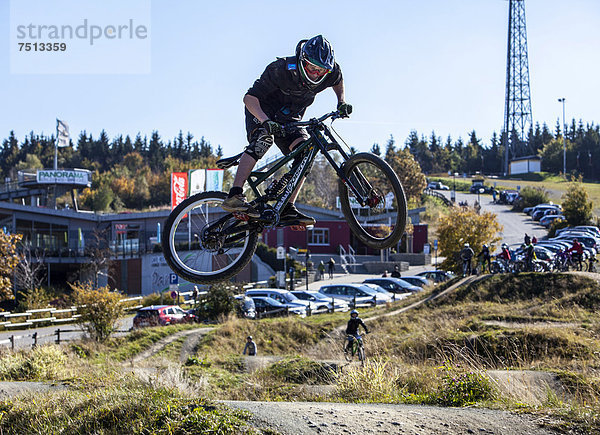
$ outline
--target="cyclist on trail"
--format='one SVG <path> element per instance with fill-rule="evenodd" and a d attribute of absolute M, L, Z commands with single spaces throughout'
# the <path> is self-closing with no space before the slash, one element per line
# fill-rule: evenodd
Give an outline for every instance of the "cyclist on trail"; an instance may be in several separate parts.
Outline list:
<path fill-rule="evenodd" d="M 471 262 L 472 258 L 475 254 L 471 247 L 470 248 L 469 243 L 465 243 L 462 250 L 460 252 L 460 257 L 462 261 L 463 273 L 463 278 L 467 275 L 471 275 Z"/>
<path fill-rule="evenodd" d="M 366 334 L 369 333 L 368 329 L 364 322 L 359 318 L 359 314 L 357 310 L 352 310 L 350 313 L 351 318 L 349 319 L 346 330 L 347 340 L 344 352 L 348 352 L 349 348 L 350 350 L 354 340 L 355 339 L 359 339 L 360 337 L 358 333 L 359 327 L 361 325 L 364 329 Z"/>
<path fill-rule="evenodd" d="M 257 346 L 255 342 L 253 341 L 253 337 L 248 335 L 247 339 L 246 344 L 243 351 L 243 355 L 246 355 L 247 351 L 249 356 L 256 356 L 257 354 Z"/>
<path fill-rule="evenodd" d="M 274 141 L 284 155 L 290 154 L 294 147 L 309 138 L 306 128 L 297 128 L 293 131 L 284 131 L 283 124 L 301 120 L 307 107 L 312 104 L 317 94 L 331 86 L 338 100 L 337 108 L 341 116 L 348 117 L 352 111 L 352 106 L 345 102 L 344 87 L 341 69 L 334 59 L 334 52 L 330 44 L 321 34 L 306 40 L 300 41 L 297 46 L 295 56 L 280 58 L 269 64 L 244 97 L 247 138 L 249 143 L 241 157 L 233 185 L 226 200 L 221 204 L 225 211 L 243 213 L 252 218 L 260 218 L 260 213 L 248 203 L 243 192 L 243 187 L 257 161 L 264 156 Z M 294 222 L 300 225 L 314 225 L 315 219 L 303 214 L 296 209 L 294 203 L 302 186 L 303 180 L 292 194 L 286 207 L 281 211 L 280 223 Z M 292 165 L 299 163 L 303 156 L 297 156 Z"/>
<path fill-rule="evenodd" d="M 481 251 L 477 256 L 477 258 L 483 257 L 482 258 L 482 272 L 485 272 L 486 261 L 487 263 L 487 269 L 491 274 L 491 257 L 489 247 L 487 244 L 484 244 Z"/>
<path fill-rule="evenodd" d="M 582 270 L 582 266 L 583 254 L 584 250 L 582 245 L 578 242 L 577 238 L 574 238 L 572 247 L 568 250 L 572 255 L 572 257 L 573 261 L 578 263 L 578 270 Z"/>

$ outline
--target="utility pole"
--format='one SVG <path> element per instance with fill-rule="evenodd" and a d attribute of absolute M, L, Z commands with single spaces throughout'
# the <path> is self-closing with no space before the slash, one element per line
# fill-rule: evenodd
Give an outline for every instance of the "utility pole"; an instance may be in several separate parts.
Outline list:
<path fill-rule="evenodd" d="M 567 127 L 565 121 L 565 103 L 566 99 L 563 97 L 558 99 L 558 102 L 562 102 L 563 121 L 563 176 L 566 178 L 566 135 Z"/>

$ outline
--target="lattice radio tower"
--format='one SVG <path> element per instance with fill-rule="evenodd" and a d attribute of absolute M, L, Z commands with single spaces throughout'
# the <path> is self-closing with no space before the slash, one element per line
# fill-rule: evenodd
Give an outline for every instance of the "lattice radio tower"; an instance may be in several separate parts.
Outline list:
<path fill-rule="evenodd" d="M 504 167 L 506 175 L 508 174 L 509 160 L 509 153 L 512 158 L 526 155 L 528 150 L 526 141 L 528 132 L 532 126 L 532 116 L 530 92 L 525 9 L 525 0 L 509 0 L 509 13 L 506 78 L 506 93 L 504 123 L 505 162 Z"/>

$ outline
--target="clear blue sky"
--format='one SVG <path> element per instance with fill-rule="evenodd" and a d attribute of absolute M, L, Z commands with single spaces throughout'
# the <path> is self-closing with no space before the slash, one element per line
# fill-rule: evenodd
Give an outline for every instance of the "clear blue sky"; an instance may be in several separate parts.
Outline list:
<path fill-rule="evenodd" d="M 29 131 L 48 134 L 54 133 L 56 116 L 69 122 L 73 137 L 84 129 L 96 137 L 103 128 L 111 138 L 119 134 L 148 134 L 157 129 L 164 140 L 172 139 L 180 130 L 204 137 L 214 146 L 221 145 L 226 155 L 239 152 L 245 144 L 242 97 L 267 64 L 279 56 L 291 55 L 299 39 L 322 33 L 331 41 L 345 78 L 347 101 L 356 107 L 352 118 L 334 123 L 348 143 L 367 151 L 375 141 L 383 145 L 391 133 L 402 144 L 412 128 L 429 137 L 433 129 L 438 136 L 466 137 L 473 128 L 487 145 L 493 131 L 501 130 L 504 108 L 508 2 L 503 0 L 341 1 L 236 1 L 156 0 L 151 1 L 151 68 L 149 74 L 11 74 L 9 64 L 9 1 L 0 1 L 0 30 L 3 40 L 0 55 L 0 138 L 5 138 L 12 129 L 21 140 Z M 535 122 L 547 122 L 552 129 L 563 110 L 556 98 L 566 96 L 567 117 L 600 123 L 600 25 L 600 0 L 526 0 L 526 10 L 533 117 Z M 334 108 L 336 99 L 331 89 L 321 93 L 306 115 L 319 115 Z"/>

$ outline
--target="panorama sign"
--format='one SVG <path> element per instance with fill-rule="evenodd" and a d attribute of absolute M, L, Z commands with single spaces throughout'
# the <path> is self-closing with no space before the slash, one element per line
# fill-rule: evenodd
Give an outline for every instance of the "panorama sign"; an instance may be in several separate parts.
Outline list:
<path fill-rule="evenodd" d="M 37 170 L 36 180 L 38 184 L 63 184 L 87 186 L 91 186 L 91 172 L 86 170 Z"/>

